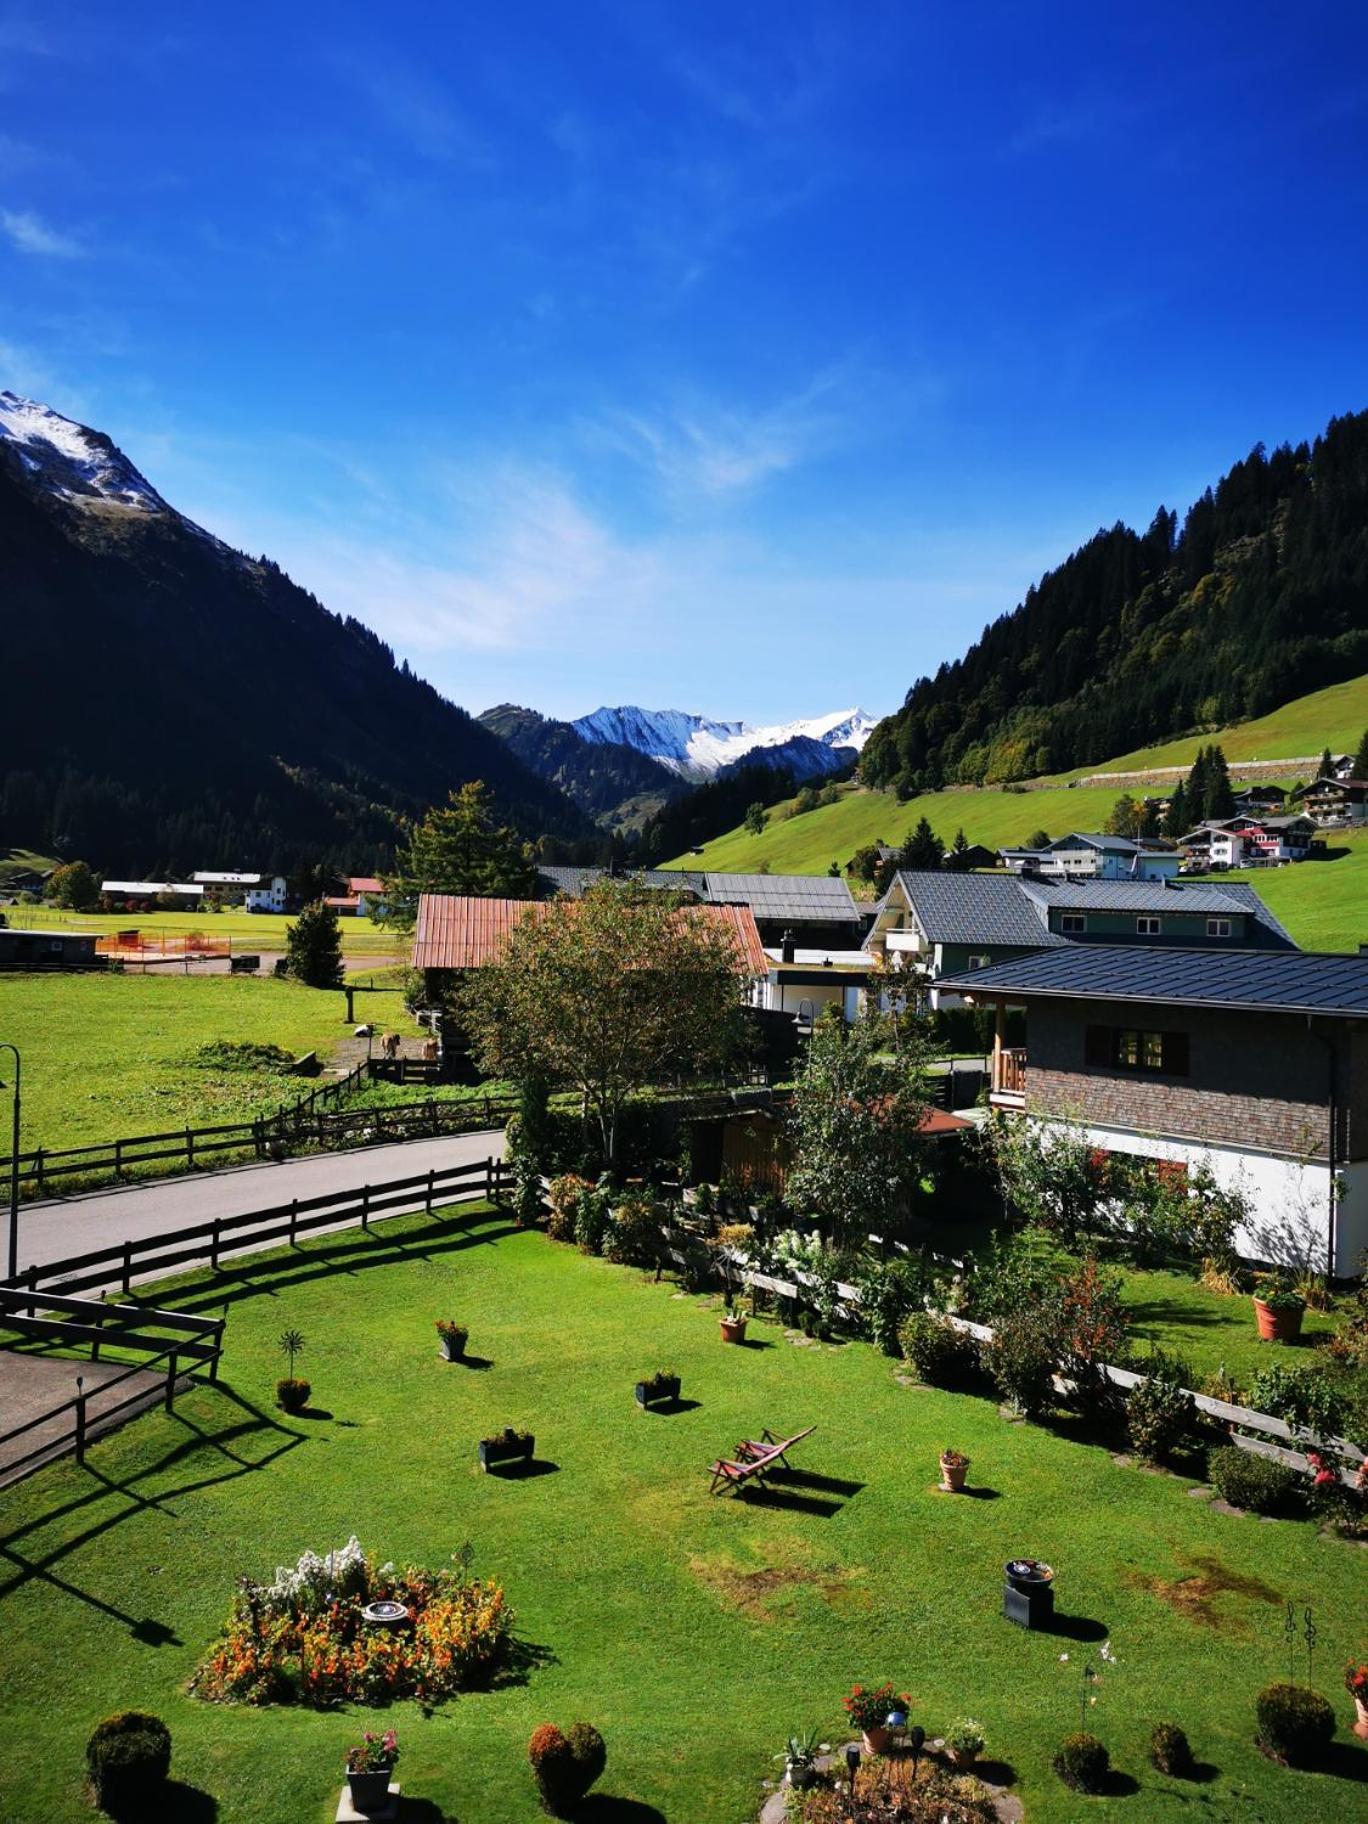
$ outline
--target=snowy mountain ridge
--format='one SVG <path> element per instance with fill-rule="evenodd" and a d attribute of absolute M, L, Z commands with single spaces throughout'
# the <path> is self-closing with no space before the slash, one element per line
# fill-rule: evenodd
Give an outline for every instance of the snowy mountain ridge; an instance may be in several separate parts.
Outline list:
<path fill-rule="evenodd" d="M 601 707 L 570 724 L 583 739 L 592 743 L 611 743 L 632 747 L 689 780 L 712 779 L 724 768 L 761 749 L 782 748 L 796 741 L 811 741 L 831 751 L 833 771 L 847 758 L 836 753 L 840 748 L 859 752 L 877 720 L 857 707 L 776 725 L 754 725 L 741 721 L 719 721 L 695 713 L 672 710 L 646 710 L 637 706 Z"/>
<path fill-rule="evenodd" d="M 162 513 L 171 511 L 164 500 L 105 434 L 91 430 L 43 405 L 6 390 L 0 392 L 0 448 L 11 447 L 27 470 L 51 491 L 79 504 L 109 503 L 139 512 Z"/>

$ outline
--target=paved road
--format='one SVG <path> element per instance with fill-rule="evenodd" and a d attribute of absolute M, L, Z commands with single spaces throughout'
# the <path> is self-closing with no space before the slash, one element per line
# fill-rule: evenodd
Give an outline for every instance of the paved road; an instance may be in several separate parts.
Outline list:
<path fill-rule="evenodd" d="M 341 1192 L 503 1155 L 504 1132 L 498 1130 L 322 1154 L 289 1161 L 179 1177 L 20 1206 L 18 1256 L 20 1268 L 123 1242 L 153 1236 L 191 1224 L 268 1208 L 290 1200 Z"/>

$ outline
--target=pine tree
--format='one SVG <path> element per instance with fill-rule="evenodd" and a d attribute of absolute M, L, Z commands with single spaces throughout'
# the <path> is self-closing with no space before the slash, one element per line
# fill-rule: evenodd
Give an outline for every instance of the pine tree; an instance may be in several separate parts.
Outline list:
<path fill-rule="evenodd" d="M 536 872 L 528 847 L 510 827 L 495 825 L 490 791 L 481 781 L 473 781 L 450 793 L 446 806 L 433 807 L 421 822 L 409 827 L 407 846 L 398 854 L 393 872 L 386 878 L 388 921 L 402 927 L 413 924 L 420 893 L 529 899 L 535 890 Z"/>
<path fill-rule="evenodd" d="M 968 870 L 969 864 L 967 857 L 970 845 L 961 826 L 956 832 L 951 848 L 944 861 L 944 866 L 952 871 L 963 872 Z"/>
<path fill-rule="evenodd" d="M 1180 780 L 1173 791 L 1162 825 L 1163 835 L 1175 841 L 1185 835 L 1195 820 L 1190 817 L 1187 786 Z"/>
<path fill-rule="evenodd" d="M 1157 803 L 1152 799 L 1146 798 L 1141 805 L 1137 834 L 1141 839 L 1152 839 L 1160 836 L 1160 821 Z"/>
<path fill-rule="evenodd" d="M 1323 750 L 1318 764 L 1317 777 L 1324 778 L 1333 776 L 1334 767 L 1333 758 L 1330 750 L 1327 745 Z M 1368 740 L 1367 733 L 1364 740 Z"/>
<path fill-rule="evenodd" d="M 291 976 L 305 985 L 322 989 L 340 988 L 343 978 L 340 928 L 336 909 L 319 900 L 303 908 L 295 922 L 286 928 L 286 943 Z"/>
<path fill-rule="evenodd" d="M 943 848 L 924 814 L 919 820 L 911 836 L 904 845 L 899 858 L 899 867 L 913 871 L 935 871 L 942 866 Z"/>
<path fill-rule="evenodd" d="M 1223 820 L 1234 816 L 1235 807 L 1227 762 L 1222 749 L 1217 745 L 1212 745 L 1208 751 L 1208 767 L 1205 818 L 1209 820 Z"/>
<path fill-rule="evenodd" d="M 1351 776 L 1357 780 L 1368 780 L 1368 729 L 1364 730 L 1352 765 Z"/>
<path fill-rule="evenodd" d="M 1186 782 L 1186 793 L 1189 816 L 1194 826 L 1206 820 L 1209 814 L 1207 808 L 1209 784 L 1208 750 L 1204 745 L 1198 751 Z"/>

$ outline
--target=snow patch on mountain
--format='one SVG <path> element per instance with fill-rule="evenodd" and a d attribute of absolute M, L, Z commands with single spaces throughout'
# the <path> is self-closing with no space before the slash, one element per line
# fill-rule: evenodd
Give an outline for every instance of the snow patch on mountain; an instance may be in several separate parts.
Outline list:
<path fill-rule="evenodd" d="M 877 720 L 856 707 L 778 725 L 754 725 L 741 721 L 719 721 L 689 712 L 673 710 L 645 710 L 635 706 L 603 707 L 571 724 L 590 743 L 614 743 L 633 747 L 690 780 L 708 779 L 745 756 L 760 757 L 755 750 L 785 747 L 795 742 L 810 741 L 831 752 L 831 770 L 836 770 L 849 756 L 840 749 L 860 751 Z"/>
<path fill-rule="evenodd" d="M 167 504 L 108 437 L 63 416 L 43 404 L 0 390 L 0 447 L 12 448 L 27 471 L 49 490 L 77 503 L 104 501 L 140 512 L 161 513 L 170 511 Z"/>

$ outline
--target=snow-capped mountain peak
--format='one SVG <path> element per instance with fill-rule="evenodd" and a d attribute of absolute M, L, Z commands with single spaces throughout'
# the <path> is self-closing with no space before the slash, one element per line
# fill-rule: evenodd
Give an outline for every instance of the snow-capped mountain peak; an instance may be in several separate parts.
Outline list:
<path fill-rule="evenodd" d="M 834 750 L 849 749 L 859 752 L 877 720 L 859 709 L 845 709 L 780 725 L 754 725 L 741 721 L 719 721 L 689 712 L 622 706 L 614 708 L 603 707 L 575 721 L 572 726 L 587 742 L 624 744 L 652 757 L 687 779 L 707 779 L 757 749 L 781 748 L 796 741 L 807 741 L 832 751 L 832 771 L 842 763 Z"/>
<path fill-rule="evenodd" d="M 28 472 L 51 491 L 80 504 L 107 503 L 140 512 L 160 513 L 169 511 L 167 504 L 105 434 L 89 429 L 41 404 L 0 390 L 0 448 L 12 449 Z"/>

